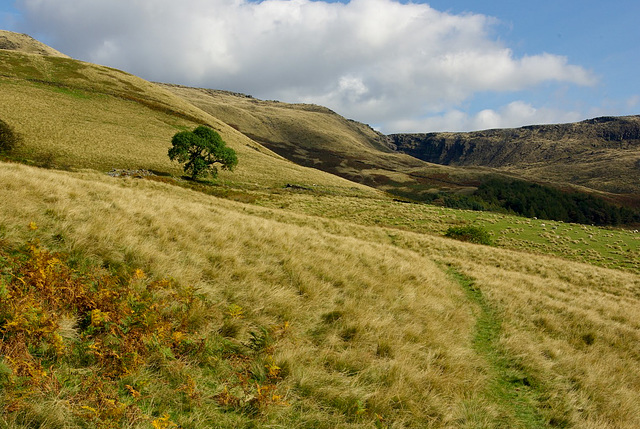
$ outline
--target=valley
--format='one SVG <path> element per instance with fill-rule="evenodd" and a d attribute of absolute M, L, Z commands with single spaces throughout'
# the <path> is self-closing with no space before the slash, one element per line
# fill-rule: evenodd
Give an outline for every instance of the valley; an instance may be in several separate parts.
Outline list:
<path fill-rule="evenodd" d="M 426 136 L 396 141 L 322 107 L 255 100 L 238 94 L 153 83 L 115 69 L 42 53 L 47 50 L 34 40 L 28 49 L 0 50 L 0 119 L 18 140 L 0 159 L 0 427 L 255 428 L 637 428 L 640 424 L 640 235 L 632 228 L 599 227 L 418 203 L 416 196 L 440 193 L 471 194 L 486 177 L 541 179 L 519 154 L 500 166 L 474 158 L 485 143 L 454 144 L 446 137 L 440 147 L 461 147 L 445 166 Z M 221 171 L 216 180 L 189 181 L 167 155 L 172 135 L 202 124 L 215 129 L 239 157 L 235 171 Z M 615 189 L 613 176 L 603 176 L 600 189 L 591 182 L 572 183 L 558 173 L 558 181 L 615 198 L 637 195 L 632 177 L 626 176 Z M 444 237 L 450 227 L 475 226 L 487 232 L 493 245 L 479 245 Z M 594 148 L 603 153 L 635 153 L 632 138 L 626 148 Z M 145 170 L 145 174 L 110 176 L 112 170 Z M 418 153 L 432 153 L 430 160 L 417 159 Z M 1 34 L 18 47 L 10 32 Z M 628 173 L 624 158 L 617 167 Z"/>

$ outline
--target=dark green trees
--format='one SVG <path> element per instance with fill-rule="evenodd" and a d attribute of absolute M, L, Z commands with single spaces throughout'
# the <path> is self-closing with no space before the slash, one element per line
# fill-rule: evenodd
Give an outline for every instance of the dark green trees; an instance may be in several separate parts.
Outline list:
<path fill-rule="evenodd" d="M 213 178 L 217 177 L 217 167 L 213 164 L 220 163 L 222 169 L 231 170 L 236 166 L 238 161 L 234 150 L 227 147 L 225 143 L 217 132 L 210 128 L 205 126 L 199 126 L 193 131 L 185 131 L 175 134 L 172 139 L 172 148 L 169 149 L 168 154 L 169 158 L 184 164 L 183 169 L 193 179 L 204 177 L 210 174 Z"/>

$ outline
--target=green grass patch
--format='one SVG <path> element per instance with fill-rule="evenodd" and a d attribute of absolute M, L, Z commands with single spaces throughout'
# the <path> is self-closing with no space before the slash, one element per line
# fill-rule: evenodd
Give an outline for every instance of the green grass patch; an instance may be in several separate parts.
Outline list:
<path fill-rule="evenodd" d="M 465 217 L 486 229 L 490 233 L 495 244 L 500 247 L 518 249 L 558 256 L 563 258 L 609 268 L 622 269 L 640 273 L 640 234 L 627 229 L 608 228 L 551 221 L 538 220 L 504 215 L 493 215 L 477 216 L 468 213 Z"/>
<path fill-rule="evenodd" d="M 411 203 L 381 199 L 333 197 L 325 194 L 307 195 L 300 193 L 273 193 L 266 195 L 259 195 L 256 204 L 269 207 L 284 208 L 289 211 L 351 222 L 363 225 L 393 228 L 420 233 L 442 235 L 450 228 L 471 225 L 484 229 L 488 234 L 493 246 L 548 255 L 608 268 L 621 269 L 640 273 L 640 234 L 628 229 L 593 226 L 526 218 L 508 214 L 455 209 L 419 203 Z"/>
<path fill-rule="evenodd" d="M 82 91 L 82 90 L 64 87 L 55 87 L 52 89 L 56 92 L 68 95 L 75 98 L 80 99 L 87 99 L 91 98 L 91 94 L 87 93 L 86 91 Z"/>

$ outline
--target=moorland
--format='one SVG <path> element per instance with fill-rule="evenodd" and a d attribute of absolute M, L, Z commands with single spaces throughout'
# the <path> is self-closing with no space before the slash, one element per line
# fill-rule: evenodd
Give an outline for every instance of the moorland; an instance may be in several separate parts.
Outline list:
<path fill-rule="evenodd" d="M 153 83 L 122 71 L 67 58 L 25 36 L 2 32 L 7 41 L 0 50 L 0 115 L 3 143 L 0 173 L 0 428 L 124 427 L 129 428 L 279 427 L 296 428 L 635 428 L 640 426 L 640 239 L 633 226 L 606 227 L 518 216 L 508 211 L 472 211 L 422 203 L 419 195 L 470 195 L 492 177 L 538 180 L 527 168 L 434 164 L 400 152 L 391 139 L 322 107 L 262 101 L 236 94 Z M 216 180 L 189 181 L 167 155 L 172 135 L 201 125 L 215 129 L 239 157 L 235 171 L 221 171 Z M 563 179 L 563 185 L 620 203 L 615 193 L 634 195 L 631 182 L 601 189 Z M 489 233 L 489 246 L 444 237 L 450 227 L 475 226 Z"/>

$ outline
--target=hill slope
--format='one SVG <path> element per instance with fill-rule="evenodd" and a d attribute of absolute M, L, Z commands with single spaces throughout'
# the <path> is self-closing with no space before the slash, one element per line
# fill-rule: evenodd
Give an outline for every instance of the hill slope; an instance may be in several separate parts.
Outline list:
<path fill-rule="evenodd" d="M 65 58 L 69 58 L 70 57 L 42 43 L 28 35 L 6 31 L 7 30 L 0 30 L 0 50 L 8 50 L 45 56 L 49 56 Z"/>
<path fill-rule="evenodd" d="M 640 276 L 542 256 L 456 242 L 436 236 L 377 225 L 301 214 L 288 209 L 270 209 L 216 198 L 170 185 L 141 180 L 111 178 L 103 174 L 56 172 L 0 162 L 0 194 L 4 206 L 0 216 L 2 246 L 31 239 L 72 254 L 85 265 L 93 262 L 124 275 L 128 270 L 175 279 L 179 284 L 194 286 L 209 302 L 206 313 L 214 316 L 195 333 L 178 332 L 188 341 L 206 341 L 202 354 L 185 354 L 178 342 L 130 372 L 103 382 L 101 397 L 78 394 L 73 383 L 86 367 L 49 366 L 46 373 L 67 383 L 52 385 L 26 402 L 8 396 L 9 411 L 2 416 L 12 427 L 30 427 L 28 422 L 46 421 L 73 427 L 94 408 L 96 422 L 145 428 L 150 419 L 162 417 L 184 427 L 294 426 L 314 428 L 395 426 L 406 427 L 567 427 L 634 428 L 640 424 L 640 358 L 636 352 L 640 334 Z M 271 391 L 280 399 L 252 401 L 255 383 L 266 383 L 264 365 L 278 373 Z M 248 349 L 262 328 L 272 332 L 286 326 L 262 356 Z M 81 328 L 79 315 L 58 328 L 63 346 L 73 348 L 73 330 Z M 385 215 L 387 207 L 383 200 L 366 208 L 368 214 Z M 14 281 L 3 266 L 7 259 L 2 256 L 0 264 L 5 285 Z M 413 210 L 413 205 L 396 203 L 394 210 Z M 240 362 L 256 363 L 243 370 Z M 94 344 L 98 352 L 109 344 Z M 102 371 L 93 363 L 96 378 Z M 350 214 L 365 209 L 355 205 Z M 400 216 L 410 222 L 409 211 Z M 39 229 L 30 232 L 29 221 Z M 115 412 L 124 405 L 128 413 Z M 245 388 L 241 377 L 249 377 Z"/>
<path fill-rule="evenodd" d="M 436 165 L 394 151 L 387 138 L 364 124 L 348 120 L 324 107 L 305 104 L 294 104 L 259 100 L 242 94 L 172 85 L 162 85 L 167 89 L 185 99 L 277 153 L 299 164 L 323 170 L 351 180 L 393 193 L 421 199 L 421 195 L 438 190 L 460 191 L 474 186 L 488 171 L 481 169 L 462 169 Z"/>
<path fill-rule="evenodd" d="M 232 174 L 236 182 L 247 188 L 281 187 L 288 183 L 318 184 L 369 193 L 374 191 L 328 174 L 291 163 L 181 98 L 151 83 L 132 75 L 113 69 L 65 58 L 51 57 L 0 50 L 0 119 L 11 127 L 21 138 L 21 142 L 14 150 L 12 156 L 39 165 L 62 168 L 90 168 L 106 171 L 113 169 L 148 169 L 160 174 L 176 174 L 180 172 L 179 166 L 170 162 L 167 153 L 172 135 L 181 130 L 191 129 L 200 124 L 206 124 L 218 130 L 228 144 L 238 153 L 240 164 L 234 173 L 221 172 L 221 180 L 225 180 Z"/>
<path fill-rule="evenodd" d="M 628 429 L 640 427 L 640 237 L 632 232 L 395 202 L 384 194 L 328 174 L 291 163 L 169 91 L 124 72 L 72 60 L 0 51 L 0 117 L 23 137 L 10 162 L 0 162 L 0 426 L 14 428 L 147 427 L 444 428 L 580 428 Z M 240 156 L 239 171 L 223 174 L 218 182 L 194 184 L 168 175 L 181 173 L 165 159 L 171 133 L 201 123 L 216 127 Z M 497 246 L 474 245 L 441 237 L 448 226 L 476 224 L 488 229 Z M 113 167 L 154 169 L 159 175 L 145 180 L 104 174 Z M 244 192 L 242 201 L 212 196 L 221 188 Z M 283 121 L 301 118 L 282 109 Z M 18 164 L 16 160 L 45 165 L 48 169 Z M 360 151 L 386 150 L 362 143 Z"/>
<path fill-rule="evenodd" d="M 164 84 L 165 88 L 180 96 L 284 157 L 299 164 L 313 167 L 398 195 L 418 200 L 431 200 L 437 192 L 459 192 L 469 194 L 492 177 L 502 177 L 508 181 L 514 178 L 541 183 L 564 190 L 592 193 L 619 204 L 635 207 L 640 206 L 639 153 L 637 121 L 633 118 L 587 121 L 582 124 L 525 127 L 517 130 L 492 130 L 474 133 L 401 134 L 385 136 L 360 123 L 348 120 L 325 108 L 318 106 L 259 100 L 242 94 Z"/>
<path fill-rule="evenodd" d="M 640 116 L 623 117 L 603 117 L 570 124 L 528 126 L 515 129 L 501 129 L 464 133 L 397 134 L 389 136 L 398 150 L 429 162 L 457 166 L 483 166 L 517 174 L 529 179 L 561 184 L 573 184 L 630 198 L 640 201 Z"/>

